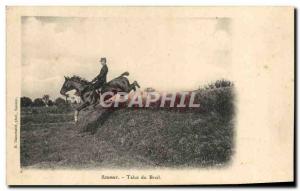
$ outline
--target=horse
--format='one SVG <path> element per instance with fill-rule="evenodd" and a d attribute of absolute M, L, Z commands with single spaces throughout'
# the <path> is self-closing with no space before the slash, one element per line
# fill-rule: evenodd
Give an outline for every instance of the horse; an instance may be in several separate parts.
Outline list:
<path fill-rule="evenodd" d="M 68 96 L 66 93 L 72 90 L 76 90 L 76 95 L 80 96 L 81 100 L 82 100 L 82 104 L 78 106 L 75 110 L 74 119 L 75 123 L 78 122 L 78 118 L 79 112 L 83 109 L 88 107 L 92 105 L 95 106 L 97 105 L 101 95 L 102 94 L 106 92 L 112 92 L 114 96 L 116 94 L 119 92 L 123 92 L 128 93 L 132 91 L 136 91 L 136 87 L 140 88 L 140 87 L 137 81 L 132 82 L 131 85 L 127 77 L 129 74 L 128 72 L 124 72 L 124 73 L 110 81 L 104 84 L 100 91 L 100 96 L 92 87 L 92 83 L 78 76 L 76 76 L 68 77 L 64 76 L 65 80 L 63 85 L 60 91 L 60 94 L 67 97 Z"/>

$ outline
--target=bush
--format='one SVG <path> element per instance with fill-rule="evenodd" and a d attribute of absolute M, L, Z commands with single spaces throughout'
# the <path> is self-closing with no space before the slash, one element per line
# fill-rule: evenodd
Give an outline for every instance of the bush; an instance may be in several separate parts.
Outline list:
<path fill-rule="evenodd" d="M 66 105 L 68 103 L 65 101 L 66 100 L 60 97 L 55 100 L 55 105 L 60 106 Z"/>
<path fill-rule="evenodd" d="M 54 104 L 52 100 L 49 100 L 48 102 L 48 106 L 53 106 Z"/>
<path fill-rule="evenodd" d="M 63 112 L 61 113 L 68 112 L 69 112 L 73 110 L 71 105 L 69 104 L 71 103 L 66 102 L 66 100 L 60 97 L 55 100 L 55 104 L 57 108 L 58 112 Z"/>
<path fill-rule="evenodd" d="M 33 102 L 32 101 L 29 97 L 21 97 L 21 107 L 28 107 L 32 106 Z"/>
<path fill-rule="evenodd" d="M 45 106 L 45 105 L 44 101 L 40 98 L 36 98 L 33 103 L 33 106 L 37 107 L 41 107 Z"/>
<path fill-rule="evenodd" d="M 203 87 L 205 88 L 202 88 L 206 90 L 210 89 L 214 89 L 219 88 L 229 87 L 233 86 L 233 83 L 230 81 L 223 79 L 219 80 L 218 80 Z"/>

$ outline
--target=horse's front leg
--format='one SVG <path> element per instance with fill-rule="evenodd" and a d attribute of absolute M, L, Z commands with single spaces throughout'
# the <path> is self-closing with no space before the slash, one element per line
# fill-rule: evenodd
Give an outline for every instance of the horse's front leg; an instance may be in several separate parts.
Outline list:
<path fill-rule="evenodd" d="M 78 121 L 78 114 L 79 112 L 76 108 L 74 115 L 74 120 L 76 124 Z"/>
<path fill-rule="evenodd" d="M 75 109 L 74 118 L 75 123 L 79 122 L 78 121 L 78 116 L 80 111 L 89 105 L 89 102 L 86 102 L 84 103 Z"/>

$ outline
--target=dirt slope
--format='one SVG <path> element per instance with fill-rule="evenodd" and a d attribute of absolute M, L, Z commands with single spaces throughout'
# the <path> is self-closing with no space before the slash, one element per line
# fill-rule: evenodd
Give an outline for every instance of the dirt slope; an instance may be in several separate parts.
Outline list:
<path fill-rule="evenodd" d="M 132 156 L 142 158 L 146 161 L 150 161 L 151 165 L 168 167 L 189 166 L 209 166 L 226 164 L 230 159 L 233 153 L 234 123 L 234 97 L 232 87 L 231 87 L 197 91 L 196 101 L 201 104 L 199 109 L 188 109 L 184 110 L 172 109 L 150 108 L 124 108 L 113 111 L 105 111 L 100 108 L 93 109 L 86 111 L 81 114 L 80 123 L 76 126 L 83 132 L 90 132 L 100 139 L 104 140 L 112 145 L 117 151 L 129 153 Z"/>

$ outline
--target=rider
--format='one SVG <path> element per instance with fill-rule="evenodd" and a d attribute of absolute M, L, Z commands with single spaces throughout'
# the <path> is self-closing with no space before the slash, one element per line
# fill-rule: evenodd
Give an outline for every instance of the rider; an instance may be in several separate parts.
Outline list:
<path fill-rule="evenodd" d="M 94 90 L 97 90 L 101 88 L 107 81 L 107 77 L 108 69 L 106 62 L 106 58 L 104 57 L 103 56 L 100 60 L 100 62 L 102 66 L 100 73 L 91 81 L 92 85 Z"/>

